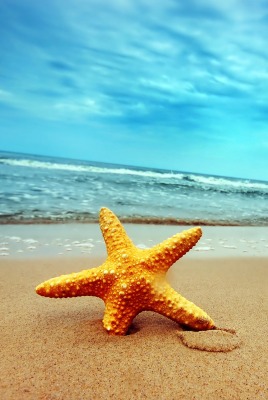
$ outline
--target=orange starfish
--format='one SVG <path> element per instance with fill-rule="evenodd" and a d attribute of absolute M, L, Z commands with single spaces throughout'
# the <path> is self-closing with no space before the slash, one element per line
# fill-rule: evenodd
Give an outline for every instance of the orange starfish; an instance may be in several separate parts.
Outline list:
<path fill-rule="evenodd" d="M 100 212 L 100 225 L 106 245 L 108 254 L 107 260 L 99 267 L 53 278 L 37 286 L 36 291 L 39 295 L 57 298 L 85 296 L 96 296 L 102 298 L 105 304 L 105 311 L 103 321 L 104 328 L 110 333 L 116 335 L 124 335 L 137 314 L 145 310 L 157 312 L 179 323 L 198 330 L 204 330 L 215 329 L 215 325 L 211 318 L 202 310 L 194 304 L 187 300 L 174 290 L 166 281 L 165 275 L 170 266 L 192 248 L 200 238 L 202 234 L 201 227 L 192 228 L 175 235 L 150 249 L 141 249 L 136 247 L 126 233 L 118 218 L 108 208 L 102 208 Z"/>

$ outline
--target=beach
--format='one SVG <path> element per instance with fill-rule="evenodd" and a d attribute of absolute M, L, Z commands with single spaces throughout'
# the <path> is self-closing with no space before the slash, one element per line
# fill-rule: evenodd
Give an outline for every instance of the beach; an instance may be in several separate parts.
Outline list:
<path fill-rule="evenodd" d="M 97 297 L 83 297 L 67 299 L 49 299 L 38 296 L 34 289 L 39 283 L 52 277 L 100 265 L 106 259 L 105 247 L 97 224 L 68 224 L 64 225 L 10 225 L 0 226 L 1 251 L 0 263 L 1 285 L 1 328 L 0 399 L 7 399 L 165 399 L 266 399 L 268 395 L 267 376 L 268 372 L 267 361 L 268 352 L 267 335 L 268 232 L 266 227 L 203 227 L 203 236 L 199 244 L 170 268 L 167 278 L 173 288 L 206 311 L 213 319 L 217 326 L 235 330 L 239 345 L 231 351 L 225 352 L 202 351 L 185 346 L 180 338 L 183 328 L 174 322 L 154 312 L 143 312 L 136 317 L 128 335 L 121 337 L 110 336 L 102 327 L 104 302 Z M 185 228 L 177 226 L 129 225 L 125 228 L 138 247 L 149 247 Z"/>

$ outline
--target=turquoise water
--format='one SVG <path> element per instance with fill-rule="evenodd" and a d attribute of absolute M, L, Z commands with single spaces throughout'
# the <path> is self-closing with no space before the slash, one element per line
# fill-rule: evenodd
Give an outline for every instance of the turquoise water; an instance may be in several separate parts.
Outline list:
<path fill-rule="evenodd" d="M 123 220 L 129 222 L 180 224 L 235 225 L 253 225 L 268 226 L 268 182 L 212 176 L 190 173 L 143 168 L 75 160 L 12 153 L 0 152 L 0 223 L 26 223 L 82 221 L 87 222 L 96 221 L 98 217 L 98 211 L 103 206 L 109 207 Z"/>

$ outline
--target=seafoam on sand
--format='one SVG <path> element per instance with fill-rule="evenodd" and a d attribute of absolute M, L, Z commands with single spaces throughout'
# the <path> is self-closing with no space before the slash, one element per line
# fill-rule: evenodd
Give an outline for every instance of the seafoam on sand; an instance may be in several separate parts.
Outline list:
<path fill-rule="evenodd" d="M 6 225 L 0 226 L 0 257 L 7 257 L 16 258 L 48 256 L 49 257 L 60 256 L 58 257 L 75 256 L 88 257 L 88 255 L 105 257 L 106 251 L 103 239 L 98 224 L 67 224 L 65 225 Z M 199 242 L 187 256 L 192 257 L 250 256 L 268 257 L 268 227 L 203 227 L 203 235 Z M 151 247 L 161 241 L 188 228 L 179 226 L 167 226 L 137 225 L 126 224 L 126 229 L 129 235 L 137 246 L 141 248 L 146 248 Z"/>

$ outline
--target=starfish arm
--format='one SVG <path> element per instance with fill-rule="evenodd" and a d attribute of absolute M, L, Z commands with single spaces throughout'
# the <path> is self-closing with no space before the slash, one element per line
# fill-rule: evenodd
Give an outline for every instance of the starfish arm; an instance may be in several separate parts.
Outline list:
<path fill-rule="evenodd" d="M 166 272 L 174 262 L 181 258 L 184 255 L 193 247 L 194 247 L 202 235 L 202 231 L 200 227 L 195 227 L 177 234 L 157 245 L 150 249 L 147 256 L 148 260 L 152 260 L 148 263 L 150 270 L 156 272 Z"/>
<path fill-rule="evenodd" d="M 139 311 L 135 307 L 129 308 L 125 307 L 122 301 L 114 299 L 111 301 L 107 301 L 103 321 L 103 325 L 107 332 L 113 335 L 125 335 L 127 332 L 133 320 Z"/>
<path fill-rule="evenodd" d="M 78 273 L 73 273 L 56 277 L 42 283 L 36 287 L 36 293 L 42 296 L 54 298 L 74 297 L 83 296 L 96 296 L 102 298 L 104 297 L 106 292 L 109 288 L 112 283 L 113 279 L 114 279 L 112 275 L 107 275 L 107 271 L 105 269 L 105 263 L 100 267 L 82 271 Z"/>
<path fill-rule="evenodd" d="M 99 221 L 101 230 L 104 238 L 107 250 L 108 256 L 114 253 L 114 252 L 121 251 L 125 249 L 134 247 L 133 243 L 127 234 L 124 228 L 117 217 L 112 211 L 108 209 L 103 207 L 100 211 Z"/>
<path fill-rule="evenodd" d="M 214 321 L 200 308 L 193 303 L 189 301 L 178 293 L 167 284 L 166 283 L 165 289 L 162 288 L 161 292 L 158 292 L 153 300 L 150 305 L 151 310 L 156 312 L 167 317 L 180 324 L 185 325 L 193 329 L 200 330 L 207 330 L 214 329 L 215 327 Z"/>

